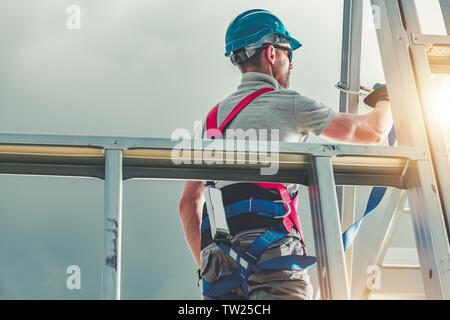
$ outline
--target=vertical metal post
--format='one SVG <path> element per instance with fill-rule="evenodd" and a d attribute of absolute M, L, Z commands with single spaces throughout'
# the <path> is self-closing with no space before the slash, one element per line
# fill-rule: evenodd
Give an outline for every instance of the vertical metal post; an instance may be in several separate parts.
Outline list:
<path fill-rule="evenodd" d="M 338 205 L 336 193 L 336 189 L 332 165 L 330 157 L 313 157 L 309 174 L 309 185 L 308 185 L 312 217 L 313 224 L 316 254 L 318 263 L 318 276 L 320 284 L 320 290 L 322 299 L 350 299 L 350 294 L 345 261 Z"/>
<path fill-rule="evenodd" d="M 438 0 L 440 1 L 440 5 L 444 20 L 445 26 L 446 26 L 447 34 L 450 35 L 450 0 Z"/>
<path fill-rule="evenodd" d="M 363 1 L 357 0 L 344 0 L 343 27 L 342 38 L 341 61 L 341 86 L 350 91 L 350 92 L 340 91 L 340 102 L 339 111 L 341 112 L 358 113 L 359 105 L 359 95 L 354 93 L 360 91 L 360 76 L 361 52 L 363 13 Z"/>
<path fill-rule="evenodd" d="M 339 111 L 345 113 L 350 113 L 357 114 L 359 107 L 359 94 L 355 93 L 360 91 L 360 74 L 363 13 L 363 1 L 357 0 L 344 0 L 343 25 L 341 59 L 341 75 L 340 86 L 348 90 L 349 92 L 340 91 L 340 100 Z M 355 216 L 356 187 L 354 186 L 337 187 L 338 199 L 340 206 L 342 228 L 347 228 L 354 222 Z M 353 258 L 353 245 L 345 252 L 348 274 L 348 279 L 351 289 L 352 280 Z"/>
<path fill-rule="evenodd" d="M 121 270 L 121 255 L 122 197 L 122 186 L 123 182 L 122 175 L 122 150 L 110 149 L 105 149 L 105 175 L 104 198 L 104 243 L 102 275 L 101 297 L 105 300 L 120 300 Z"/>

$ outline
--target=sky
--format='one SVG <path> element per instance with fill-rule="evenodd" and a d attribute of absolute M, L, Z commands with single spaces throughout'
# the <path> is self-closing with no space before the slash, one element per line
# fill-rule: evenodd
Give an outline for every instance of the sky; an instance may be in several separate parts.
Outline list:
<path fill-rule="evenodd" d="M 61 0 L 1 0 L 0 8 L 0 132 L 155 137 L 169 137 L 176 128 L 193 129 L 194 121 L 201 120 L 212 106 L 235 90 L 240 80 L 240 73 L 224 56 L 224 35 L 229 22 L 239 13 L 252 8 L 266 8 L 281 18 L 292 35 L 304 44 L 294 55 L 294 69 L 291 74 L 291 88 L 324 103 L 337 110 L 339 94 L 333 85 L 339 81 L 343 1 L 317 0 L 244 1 L 172 0 Z M 99 299 L 100 287 L 103 228 L 103 181 L 98 179 L 1 175 L 0 180 L 0 299 Z M 178 217 L 178 203 L 182 185 L 181 181 L 141 180 L 124 181 L 123 227 L 122 299 L 199 299 L 201 290 L 196 286 L 196 268 L 185 243 Z M 366 23 L 364 29 L 361 80 L 366 86 L 384 80 L 374 31 Z M 422 0 L 417 1 L 425 31 L 440 33 L 443 25 L 436 18 L 436 6 Z M 81 290 L 70 290 L 66 288 L 67 268 L 75 264 L 81 269 Z M 77 5 L 81 11 L 81 29 L 67 29 L 69 15 L 66 11 L 70 5 Z M 314 248 L 309 211 L 306 207 L 300 211 L 306 226 L 309 247 Z M 398 246 L 408 246 L 414 240 L 409 236 L 395 238 Z M 362 198 L 368 191 L 362 187 L 360 191 Z M 305 189 L 303 203 L 308 201 Z M 366 5 L 365 22 L 369 18 Z"/>

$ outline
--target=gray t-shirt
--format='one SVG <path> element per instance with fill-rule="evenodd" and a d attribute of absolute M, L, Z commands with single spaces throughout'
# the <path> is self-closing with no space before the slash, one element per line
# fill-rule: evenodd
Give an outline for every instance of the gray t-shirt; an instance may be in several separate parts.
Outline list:
<path fill-rule="evenodd" d="M 310 132 L 319 135 L 326 128 L 333 118 L 335 114 L 334 110 L 314 100 L 304 96 L 293 90 L 289 89 L 282 89 L 277 81 L 273 78 L 265 74 L 256 72 L 248 72 L 243 74 L 241 83 L 235 92 L 220 102 L 218 112 L 218 123 L 220 124 L 228 115 L 237 104 L 249 94 L 259 89 L 267 87 L 274 87 L 275 91 L 265 93 L 254 100 L 239 113 L 229 124 L 226 129 L 255 129 L 258 133 L 258 129 L 278 129 L 280 142 L 305 142 Z M 204 135 L 205 127 L 205 121 L 202 129 L 202 136 Z M 270 133 L 268 130 L 268 135 L 270 138 Z"/>

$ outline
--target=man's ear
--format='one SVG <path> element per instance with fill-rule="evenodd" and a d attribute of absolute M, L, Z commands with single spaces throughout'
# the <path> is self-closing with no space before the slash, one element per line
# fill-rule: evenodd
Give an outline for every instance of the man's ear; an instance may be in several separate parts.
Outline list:
<path fill-rule="evenodd" d="M 275 64 L 276 54 L 275 50 L 273 46 L 270 46 L 265 49 L 267 50 L 264 50 L 264 57 L 267 62 L 271 65 L 273 65 Z"/>

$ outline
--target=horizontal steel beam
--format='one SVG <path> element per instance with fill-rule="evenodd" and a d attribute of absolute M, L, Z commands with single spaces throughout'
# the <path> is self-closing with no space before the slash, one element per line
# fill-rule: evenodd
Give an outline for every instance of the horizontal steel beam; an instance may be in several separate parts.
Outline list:
<path fill-rule="evenodd" d="M 284 143 L 269 145 L 267 156 L 279 169 L 275 175 L 261 175 L 261 168 L 268 168 L 259 152 L 243 152 L 243 140 L 233 147 L 225 145 L 215 147 L 215 155 L 205 152 L 213 141 L 209 140 L 187 140 L 184 145 L 188 146 L 182 153 L 174 152 L 179 146 L 179 141 L 173 141 L 169 139 L 117 137 L 41 135 L 7 134 L 0 134 L 0 174 L 10 174 L 82 176 L 104 179 L 105 149 L 123 149 L 123 179 L 138 178 L 180 179 L 204 180 L 208 179 L 246 181 L 267 181 L 308 184 L 308 170 L 313 156 L 326 156 L 331 157 L 337 185 L 382 185 L 403 188 L 403 177 L 407 166 L 414 165 L 415 160 L 427 159 L 426 154 L 414 148 L 406 147 L 399 148 L 357 145 L 339 145 Z M 257 151 L 257 144 L 252 144 L 248 149 Z M 176 160 L 184 160 L 183 164 L 176 164 Z M 235 159 L 232 164 L 226 161 L 230 158 Z M 275 158 L 271 150 L 278 151 Z"/>
<path fill-rule="evenodd" d="M 12 133 L 0 133 L 0 154 L 8 145 L 17 146 L 28 146 L 32 147 L 47 146 L 74 147 L 80 147 L 84 149 L 85 156 L 89 156 L 103 154 L 103 150 L 95 150 L 98 149 L 173 149 L 181 142 L 178 140 L 173 140 L 166 138 L 151 138 L 107 136 L 61 135 L 34 134 Z M 395 157 L 402 157 L 410 159 L 423 159 L 427 158 L 423 150 L 410 147 L 399 147 L 395 148 L 380 146 L 360 145 L 303 143 L 281 142 L 279 143 L 269 143 L 267 147 L 269 151 L 279 147 L 279 153 L 300 153 L 315 156 L 366 155 L 370 157 L 378 156 Z M 213 140 L 187 140 L 187 144 L 191 144 L 193 150 L 205 149 Z M 33 151 L 37 153 L 54 152 L 61 153 L 63 150 L 66 154 L 72 151 L 78 154 L 82 152 L 78 149 L 47 149 L 37 150 Z M 235 149 L 225 146 L 216 150 L 231 151 Z M 236 148 L 240 148 L 245 145 L 240 141 L 236 144 Z M 251 144 L 250 147 L 257 146 L 257 143 Z"/>

